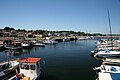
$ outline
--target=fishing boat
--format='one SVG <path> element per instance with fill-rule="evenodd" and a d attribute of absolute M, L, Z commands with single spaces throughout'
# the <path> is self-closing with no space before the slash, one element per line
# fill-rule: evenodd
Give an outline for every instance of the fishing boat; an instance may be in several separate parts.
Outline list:
<path fill-rule="evenodd" d="M 116 63 L 114 64 L 110 62 L 103 62 L 101 66 L 99 67 L 95 67 L 94 70 L 97 71 L 97 76 L 99 76 L 95 79 L 98 80 L 119 80 L 120 78 L 120 65 Z"/>
<path fill-rule="evenodd" d="M 20 64 L 16 61 L 18 60 L 7 60 L 9 61 L 1 62 L 0 65 L 0 79 L 2 79 L 6 76 L 15 71 L 15 69 L 19 68 L 18 67 L 18 64 Z"/>
<path fill-rule="evenodd" d="M 39 80 L 42 74 L 40 63 L 41 62 L 41 58 L 22 58 L 24 59 L 19 59 L 18 61 L 19 63 L 20 73 L 18 73 L 14 76 L 8 79 L 9 80 Z"/>

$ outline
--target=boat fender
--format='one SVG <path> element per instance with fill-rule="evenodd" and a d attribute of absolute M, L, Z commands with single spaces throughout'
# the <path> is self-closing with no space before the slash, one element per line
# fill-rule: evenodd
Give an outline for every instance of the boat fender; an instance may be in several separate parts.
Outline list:
<path fill-rule="evenodd" d="M 23 75 L 24 74 L 16 74 L 16 80 L 18 80 L 22 79 Z"/>

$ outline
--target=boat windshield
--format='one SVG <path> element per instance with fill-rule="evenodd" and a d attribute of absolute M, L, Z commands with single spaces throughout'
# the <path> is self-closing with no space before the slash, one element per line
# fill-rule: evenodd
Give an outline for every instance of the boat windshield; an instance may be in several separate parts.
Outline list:
<path fill-rule="evenodd" d="M 35 65 L 31 64 L 25 64 L 21 63 L 20 66 L 21 69 L 30 70 L 35 70 Z"/>
<path fill-rule="evenodd" d="M 32 70 L 35 70 L 35 65 L 30 65 L 30 69 Z"/>

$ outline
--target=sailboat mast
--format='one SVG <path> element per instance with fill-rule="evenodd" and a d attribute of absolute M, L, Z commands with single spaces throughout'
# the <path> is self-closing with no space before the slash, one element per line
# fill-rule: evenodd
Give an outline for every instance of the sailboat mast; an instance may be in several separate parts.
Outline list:
<path fill-rule="evenodd" d="M 111 41 L 112 43 L 112 34 L 111 27 L 111 23 L 109 10 L 107 7 L 108 18 L 109 24 L 110 33 Z"/>
<path fill-rule="evenodd" d="M 110 15 L 109 10 L 107 7 L 108 17 L 109 23 L 110 35 L 111 39 L 112 49 L 113 51 L 113 47 L 112 36 L 111 25 Z"/>

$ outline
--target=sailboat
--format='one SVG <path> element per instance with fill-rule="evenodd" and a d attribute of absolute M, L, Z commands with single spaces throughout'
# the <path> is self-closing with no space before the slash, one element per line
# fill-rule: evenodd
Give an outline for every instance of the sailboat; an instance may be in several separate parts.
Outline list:
<path fill-rule="evenodd" d="M 107 9 L 108 15 L 109 25 L 110 31 L 110 35 L 111 47 L 112 45 L 111 49 L 108 48 L 107 50 L 99 51 L 100 50 L 95 51 L 91 51 L 93 54 L 94 52 L 94 57 L 98 56 L 96 55 L 108 56 L 108 55 L 111 56 L 109 55 L 115 56 L 113 55 L 117 56 L 115 55 L 120 55 L 120 51 L 117 51 L 113 50 L 113 41 L 112 36 L 111 25 L 110 18 L 109 9 Z"/>

